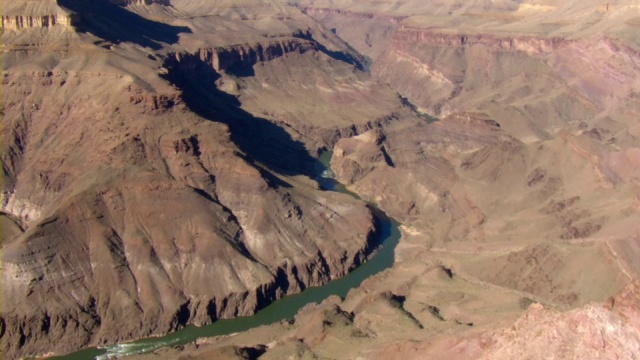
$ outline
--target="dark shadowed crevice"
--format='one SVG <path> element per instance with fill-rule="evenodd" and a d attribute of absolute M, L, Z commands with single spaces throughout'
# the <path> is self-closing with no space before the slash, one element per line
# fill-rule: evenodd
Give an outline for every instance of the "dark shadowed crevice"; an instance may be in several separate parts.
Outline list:
<path fill-rule="evenodd" d="M 238 77 L 242 78 L 243 77 L 250 77 L 255 76 L 255 71 L 253 67 L 248 65 L 241 62 L 238 63 L 225 70 L 228 74 Z"/>
<path fill-rule="evenodd" d="M 267 351 L 268 347 L 264 345 L 257 345 L 254 347 L 243 347 L 237 350 L 236 352 L 238 356 L 242 359 L 251 360 L 255 360 L 261 357 Z"/>
<path fill-rule="evenodd" d="M 441 265 L 440 268 L 448 277 L 448 278 L 453 279 L 454 275 L 453 270 L 450 268 L 448 268 L 443 265 Z"/>
<path fill-rule="evenodd" d="M 391 305 L 395 307 L 399 310 L 413 322 L 418 328 L 422 329 L 424 328 L 420 321 L 410 312 L 405 308 L 406 297 L 404 296 L 391 293 L 388 293 L 383 295 L 390 301 Z"/>
<path fill-rule="evenodd" d="M 6 330 L 6 326 L 4 318 L 0 317 L 0 340 L 5 334 Z"/>
<path fill-rule="evenodd" d="M 254 116 L 241 108 L 239 100 L 234 96 L 221 91 L 215 85 L 215 81 L 221 77 L 210 65 L 201 60 L 197 56 L 183 55 L 180 61 L 171 56 L 164 62 L 168 72 L 164 77 L 182 91 L 184 104 L 194 112 L 205 119 L 226 124 L 230 129 L 232 141 L 239 147 L 244 154 L 243 158 L 248 162 L 257 165 L 263 164 L 264 168 L 256 166 L 270 185 L 289 187 L 287 183 L 266 171 L 265 168 L 285 175 L 313 175 L 314 165 L 317 161 L 308 151 L 302 142 L 294 140 L 283 128 L 265 119 Z"/>
<path fill-rule="evenodd" d="M 428 305 L 427 308 L 428 311 L 437 319 L 441 321 L 445 321 L 445 320 L 440 313 L 440 309 L 438 307 L 430 305 Z"/>
<path fill-rule="evenodd" d="M 276 279 L 275 283 L 279 286 L 283 293 L 287 293 L 290 287 L 289 278 L 287 274 L 285 269 L 279 266 L 276 272 Z"/>
<path fill-rule="evenodd" d="M 206 307 L 208 316 L 212 323 L 213 322 L 217 320 L 218 320 L 217 311 L 217 306 L 215 302 L 215 298 L 211 300 L 210 300 Z"/>
<path fill-rule="evenodd" d="M 395 167 L 395 165 L 392 159 L 388 153 L 385 147 L 386 146 L 381 146 L 381 151 L 383 155 L 385 161 L 387 165 L 391 167 Z"/>
<path fill-rule="evenodd" d="M 185 326 L 188 322 L 190 318 L 190 300 L 187 301 L 181 305 L 176 314 L 176 317 L 177 325 L 181 327 Z"/>
<path fill-rule="evenodd" d="M 402 104 L 410 109 L 414 114 L 420 118 L 424 119 L 430 124 L 439 121 L 440 119 L 430 114 L 420 111 L 419 108 L 405 97 L 399 94 L 398 95 L 399 97 L 402 102 Z"/>

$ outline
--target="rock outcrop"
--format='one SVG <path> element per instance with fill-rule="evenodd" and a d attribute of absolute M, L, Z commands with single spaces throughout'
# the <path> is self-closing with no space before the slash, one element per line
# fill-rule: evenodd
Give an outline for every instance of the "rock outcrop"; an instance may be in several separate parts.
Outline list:
<path fill-rule="evenodd" d="M 55 0 L 32 1 L 16 0 L 3 5 L 2 22 L 2 32 L 9 31 L 15 31 L 32 28 L 50 28 L 57 25 L 67 27 L 72 26 L 78 19 L 77 14 L 64 8 L 59 6 Z"/>
<path fill-rule="evenodd" d="M 19 30 L 25 28 L 48 28 L 56 25 L 71 26 L 73 17 L 69 14 L 52 14 L 48 15 L 17 15 L 13 16 L 7 15 L 2 15 L 2 31 L 11 30 Z"/>
<path fill-rule="evenodd" d="M 217 72 L 224 71 L 233 70 L 234 67 L 239 68 L 244 68 L 251 67 L 260 62 L 269 61 L 289 53 L 295 52 L 300 54 L 310 51 L 317 51 L 317 47 L 315 43 L 301 39 L 289 39 L 285 40 L 277 40 L 261 43 L 257 43 L 252 45 L 246 44 L 208 49 L 199 49 L 192 53 L 182 53 L 170 54 L 165 66 L 172 67 L 179 63 L 183 66 L 195 66 L 199 63 L 202 62 L 208 65 Z"/>

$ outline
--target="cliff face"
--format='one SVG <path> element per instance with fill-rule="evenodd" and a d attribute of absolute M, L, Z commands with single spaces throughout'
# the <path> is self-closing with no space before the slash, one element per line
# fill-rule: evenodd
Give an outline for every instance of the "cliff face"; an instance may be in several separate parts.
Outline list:
<path fill-rule="evenodd" d="M 55 0 L 46 0 L 34 2 L 21 0 L 17 0 L 3 4 L 2 25 L 2 32 L 11 30 L 15 31 L 32 28 L 49 28 L 56 25 L 68 27 L 78 20 L 77 15 L 70 11 L 59 6 Z"/>
<path fill-rule="evenodd" d="M 271 41 L 265 43 L 247 44 L 209 49 L 199 49 L 192 53 L 178 53 L 170 55 L 166 63 L 167 66 L 174 66 L 178 63 L 185 67 L 195 65 L 194 61 L 199 63 L 202 62 L 208 65 L 217 72 L 230 70 L 235 67 L 251 67 L 259 62 L 269 61 L 293 52 L 300 54 L 310 51 L 317 51 L 317 47 L 315 43 L 301 39 L 291 39 L 287 40 Z"/>
<path fill-rule="evenodd" d="M 56 25 L 71 26 L 73 22 L 73 16 L 66 14 L 54 14 L 50 15 L 39 15 L 35 16 L 27 15 L 18 15 L 14 16 L 2 15 L 2 31 L 11 30 L 18 30 L 26 28 L 48 28 Z"/>
<path fill-rule="evenodd" d="M 399 45 L 405 42 L 409 42 L 418 43 L 422 45 L 441 46 L 481 45 L 492 50 L 519 51 L 523 51 L 532 54 L 548 53 L 557 50 L 560 45 L 564 45 L 574 42 L 560 38 L 538 38 L 530 36 L 516 37 L 504 37 L 488 34 L 473 34 L 469 35 L 463 34 L 440 33 L 429 30 L 407 26 L 401 26 L 399 30 L 394 35 L 394 43 Z"/>
<path fill-rule="evenodd" d="M 68 27 L 75 25 L 80 21 L 80 15 L 59 5 L 57 0 L 28 1 L 22 0 L 16 0 L 7 4 L 3 4 L 2 25 L 2 32 L 11 30 L 15 31 L 33 28 L 50 28 L 56 25 Z M 157 4 L 166 6 L 170 6 L 170 0 L 99 0 L 102 1 L 107 1 L 113 4 L 121 6 L 140 5 L 148 5 Z"/>
<path fill-rule="evenodd" d="M 351 54 L 329 49 L 316 39 L 325 35 L 313 34 L 307 30 L 297 32 L 277 40 L 270 39 L 260 43 L 219 47 L 172 53 L 167 56 L 163 65 L 167 72 L 167 77 L 180 83 L 181 79 L 194 78 L 193 74 L 202 74 L 201 79 L 190 79 L 196 83 L 205 82 L 201 87 L 214 83 L 224 92 L 242 98 L 241 107 L 255 116 L 284 129 L 295 141 L 300 143 L 313 154 L 324 148 L 330 148 L 341 138 L 352 136 L 396 121 L 409 113 L 396 94 L 358 69 L 357 58 Z M 352 110 L 348 112 L 343 111 L 343 106 L 349 106 Z M 270 156 L 276 159 L 281 157 L 274 152 Z"/>

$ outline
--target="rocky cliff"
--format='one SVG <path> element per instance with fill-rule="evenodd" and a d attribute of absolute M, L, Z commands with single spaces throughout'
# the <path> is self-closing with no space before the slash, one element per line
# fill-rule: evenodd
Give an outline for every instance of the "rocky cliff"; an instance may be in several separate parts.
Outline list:
<path fill-rule="evenodd" d="M 192 53 L 182 53 L 170 54 L 165 66 L 172 67 L 179 63 L 183 66 L 196 66 L 196 64 L 201 62 L 208 65 L 217 72 L 231 70 L 234 68 L 248 68 L 260 62 L 273 60 L 286 54 L 294 52 L 302 54 L 308 51 L 317 51 L 317 47 L 315 43 L 301 39 L 289 39 L 285 40 L 278 40 L 261 43 L 251 44 L 244 44 L 232 46 L 209 49 L 199 49 Z"/>
<path fill-rule="evenodd" d="M 57 0 L 28 1 L 26 0 L 17 0 L 3 5 L 2 24 L 2 32 L 11 30 L 15 31 L 34 28 L 50 28 L 57 25 L 66 27 L 70 27 L 75 25 L 81 21 L 81 16 L 77 13 L 59 5 Z M 121 6 L 136 5 L 147 5 L 158 4 L 168 6 L 170 5 L 169 0 L 109 0 L 110 3 Z"/>
<path fill-rule="evenodd" d="M 39 15 L 35 16 L 31 15 L 17 15 L 13 16 L 5 15 L 2 16 L 2 31 L 11 30 L 19 30 L 25 28 L 48 28 L 56 25 L 71 26 L 74 18 L 69 14 L 52 14 L 50 15 Z"/>
<path fill-rule="evenodd" d="M 58 6 L 57 2 L 53 0 L 35 1 L 37 2 L 18 0 L 3 5 L 2 24 L 2 32 L 33 28 L 49 28 L 56 25 L 69 27 L 74 24 L 78 19 L 77 14 L 62 7 Z"/>

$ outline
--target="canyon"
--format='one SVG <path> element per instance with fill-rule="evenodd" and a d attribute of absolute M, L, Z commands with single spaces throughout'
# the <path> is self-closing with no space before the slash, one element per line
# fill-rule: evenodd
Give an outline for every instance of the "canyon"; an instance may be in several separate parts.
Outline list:
<path fill-rule="evenodd" d="M 0 337 L 2 356 L 8 359 L 55 355 L 170 333 L 191 324 L 201 326 L 227 318 L 251 315 L 281 297 L 343 277 L 377 253 L 381 211 L 400 222 L 401 237 L 390 268 L 371 277 L 345 295 L 303 307 L 293 319 L 130 357 L 145 358 L 367 358 L 631 358 L 640 351 L 640 226 L 640 37 L 640 7 L 637 2 L 509 0 L 498 1 L 416 0 L 349 1 L 315 0 L 284 1 L 96 0 L 16 0 L 3 5 L 2 24 L 2 286 Z M 331 171 L 357 197 L 324 189 L 317 180 L 318 155 L 332 150 Z"/>

